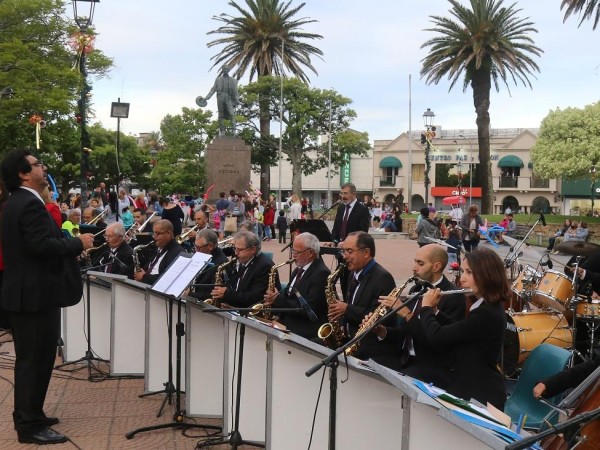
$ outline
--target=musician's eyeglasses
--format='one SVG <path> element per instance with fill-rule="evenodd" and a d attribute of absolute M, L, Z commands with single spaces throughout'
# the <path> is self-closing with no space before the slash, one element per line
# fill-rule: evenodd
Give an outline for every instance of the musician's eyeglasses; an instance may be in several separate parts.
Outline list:
<path fill-rule="evenodd" d="M 27 164 L 33 167 L 43 167 L 44 165 L 44 163 L 40 160 L 33 163 L 29 163 Z"/>
<path fill-rule="evenodd" d="M 195 245 L 196 250 L 198 250 L 198 251 L 204 248 L 210 244 L 208 243 L 203 244 L 205 245 Z"/>
<path fill-rule="evenodd" d="M 169 232 L 170 231 L 154 231 L 153 234 L 155 236 L 160 236 Z"/>
<path fill-rule="evenodd" d="M 367 247 L 364 247 L 360 248 L 353 249 L 349 248 L 344 248 L 340 250 L 342 254 L 348 255 L 350 256 L 354 253 L 361 250 L 365 249 Z"/>
<path fill-rule="evenodd" d="M 309 250 L 310 250 L 310 248 L 306 248 L 306 249 L 298 251 L 299 250 L 296 250 L 292 249 L 292 254 L 298 255 L 303 253 Z"/>
<path fill-rule="evenodd" d="M 249 249 L 254 247 L 246 247 L 242 248 L 234 247 L 234 251 L 237 253 L 239 253 L 243 251 Z"/>

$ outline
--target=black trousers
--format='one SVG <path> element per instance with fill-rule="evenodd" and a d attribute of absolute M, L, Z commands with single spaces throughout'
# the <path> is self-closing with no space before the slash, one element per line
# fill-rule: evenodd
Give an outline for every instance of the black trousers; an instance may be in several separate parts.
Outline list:
<path fill-rule="evenodd" d="M 17 432 L 26 434 L 35 433 L 44 427 L 45 414 L 43 408 L 55 361 L 58 339 L 60 335 L 60 308 L 54 308 L 48 311 L 38 312 L 11 312 L 10 314 L 16 357 L 15 365 L 14 398 L 14 410 L 13 415 L 14 427 Z"/>

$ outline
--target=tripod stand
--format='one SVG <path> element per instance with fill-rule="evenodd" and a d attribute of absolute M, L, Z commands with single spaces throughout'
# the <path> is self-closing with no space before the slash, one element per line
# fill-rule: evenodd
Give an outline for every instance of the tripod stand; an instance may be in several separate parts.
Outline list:
<path fill-rule="evenodd" d="M 165 384 L 165 389 L 162 391 L 139 395 L 142 397 L 164 392 L 166 394 L 158 413 L 157 417 L 161 416 L 166 403 L 172 404 L 172 397 L 175 393 L 175 411 L 173 417 L 173 422 L 139 428 L 125 434 L 127 439 L 132 439 L 137 433 L 168 428 L 178 428 L 182 429 L 195 428 L 222 430 L 220 426 L 182 422 L 185 418 L 185 413 L 181 407 L 181 356 L 182 338 L 185 334 L 185 328 L 182 320 L 181 307 L 182 301 L 171 296 L 169 298 L 168 327 L 169 353 L 169 371 L 168 380 Z M 175 386 L 173 383 L 172 351 L 172 335 L 173 303 L 176 299 L 177 303 L 177 323 L 175 328 L 176 332 L 176 371 Z"/>
<path fill-rule="evenodd" d="M 91 275 L 89 274 L 89 270 L 104 267 L 104 265 L 86 269 L 84 274 L 86 281 L 86 315 L 85 319 L 87 323 L 86 325 L 87 341 L 87 349 L 84 356 L 74 361 L 65 363 L 55 366 L 55 369 L 61 369 L 64 367 L 82 362 L 85 362 L 88 372 L 87 380 L 90 381 L 94 379 L 92 372 L 92 367 L 100 373 L 99 369 L 93 365 L 93 361 L 100 362 L 108 362 L 108 361 L 94 356 L 92 350 L 91 323 Z"/>

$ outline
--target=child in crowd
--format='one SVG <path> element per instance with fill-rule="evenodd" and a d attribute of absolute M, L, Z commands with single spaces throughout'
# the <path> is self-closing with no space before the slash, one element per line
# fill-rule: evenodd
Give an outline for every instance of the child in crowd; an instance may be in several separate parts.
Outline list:
<path fill-rule="evenodd" d="M 279 212 L 279 216 L 277 220 L 277 226 L 279 237 L 279 243 L 286 243 L 286 234 L 288 226 L 287 221 L 284 210 L 280 210 Z"/>
<path fill-rule="evenodd" d="M 448 238 L 446 239 L 446 243 L 454 248 L 447 247 L 448 259 L 448 267 L 450 267 L 452 263 L 458 263 L 458 256 L 460 249 L 461 251 L 462 243 L 459 235 L 459 231 L 455 228 L 449 230 L 448 234 Z"/>

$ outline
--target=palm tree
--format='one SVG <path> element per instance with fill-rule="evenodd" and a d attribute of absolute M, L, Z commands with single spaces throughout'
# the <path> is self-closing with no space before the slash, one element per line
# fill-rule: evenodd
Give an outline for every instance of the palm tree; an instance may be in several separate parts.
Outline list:
<path fill-rule="evenodd" d="M 471 10 L 454 0 L 448 0 L 452 5 L 450 12 L 454 19 L 437 16 L 430 16 L 435 28 L 427 29 L 440 35 L 425 42 L 421 48 L 430 47 L 430 53 L 422 60 L 421 77 L 425 77 L 427 84 L 436 84 L 446 75 L 451 82 L 449 90 L 453 88 L 460 77 L 464 75 L 463 92 L 470 85 L 472 87 L 478 133 L 479 155 L 481 166 L 481 181 L 483 190 L 482 203 L 482 211 L 488 214 L 492 212 L 492 191 L 490 158 L 489 129 L 490 119 L 489 114 L 491 82 L 499 92 L 499 81 L 503 82 L 509 91 L 508 80 L 532 87 L 528 77 L 534 71 L 539 72 L 539 68 L 531 55 L 539 56 L 543 51 L 535 45 L 529 33 L 537 32 L 529 18 L 522 19 L 517 16 L 521 10 L 515 8 L 515 4 L 504 8 L 502 0 L 470 0 Z"/>
<path fill-rule="evenodd" d="M 594 17 L 593 29 L 595 30 L 600 20 L 600 0 L 562 0 L 561 5 L 561 10 L 566 7 L 564 19 L 563 22 L 567 20 L 571 14 L 577 13 L 581 13 L 581 18 L 579 26 L 586 20 L 588 20 Z M 596 10 L 594 15 L 594 9 Z"/>
<path fill-rule="evenodd" d="M 293 75 L 308 83 L 304 67 L 317 74 L 311 60 L 312 55 L 323 56 L 321 50 L 305 42 L 307 40 L 322 39 L 321 35 L 302 31 L 302 26 L 316 21 L 308 18 L 295 19 L 294 16 L 304 7 L 305 3 L 292 7 L 292 0 L 285 2 L 278 0 L 245 0 L 247 10 L 232 0 L 228 4 L 237 10 L 239 17 L 223 13 L 212 18 L 224 24 L 217 29 L 208 33 L 225 35 L 208 43 L 208 47 L 225 45 L 217 55 L 213 56 L 213 67 L 224 64 L 231 68 L 235 77 L 239 79 L 249 70 L 250 82 L 256 74 L 257 77 L 272 75 L 284 76 L 284 65 Z M 260 117 L 260 133 L 262 138 L 269 138 L 270 132 L 269 98 L 259 100 L 261 112 Z M 268 195 L 270 190 L 270 165 L 266 162 L 261 162 L 261 190 L 265 199 Z"/>

